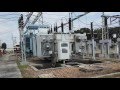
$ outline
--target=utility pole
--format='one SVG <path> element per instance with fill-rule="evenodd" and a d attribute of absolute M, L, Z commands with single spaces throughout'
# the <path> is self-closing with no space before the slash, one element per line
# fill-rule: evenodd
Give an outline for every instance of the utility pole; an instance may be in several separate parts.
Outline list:
<path fill-rule="evenodd" d="M 102 41 L 106 39 L 106 35 L 104 21 L 105 23 L 104 17 L 102 17 Z M 102 57 L 104 57 L 104 51 L 105 47 L 104 49 L 104 43 L 102 43 Z M 104 12 L 102 12 L 102 16 L 104 16 Z"/>
<path fill-rule="evenodd" d="M 102 39 L 103 41 L 103 37 L 104 25 L 104 17 L 102 17 Z M 104 12 L 102 12 L 102 15 L 104 15 Z"/>
<path fill-rule="evenodd" d="M 104 36 L 103 38 L 104 34 L 104 17 L 102 17 L 102 41 L 104 40 Z M 102 56 L 103 58 L 104 50 L 104 43 L 102 43 Z M 102 15 L 104 15 L 104 12 L 102 12 Z"/>
<path fill-rule="evenodd" d="M 20 38 L 21 52 L 22 56 L 21 54 L 22 58 L 22 62 L 25 62 L 26 64 L 26 58 L 25 45 L 24 35 L 24 31 L 23 30 L 26 25 L 29 21 L 31 17 L 33 14 L 33 12 L 30 12 L 28 15 L 26 20 L 24 24 L 23 19 L 23 15 L 21 13 L 21 16 L 18 21 L 19 22 L 19 26 Z M 33 21 L 32 24 L 35 24 L 39 18 L 42 14 L 42 12 L 39 12 Z M 27 33 L 27 30 L 26 31 Z"/>
<path fill-rule="evenodd" d="M 91 22 L 91 27 L 92 39 L 92 59 L 95 60 L 95 51 L 94 38 L 94 33 L 93 26 L 93 22 Z"/>
<path fill-rule="evenodd" d="M 24 33 L 23 28 L 24 30 L 24 25 L 23 16 L 22 13 L 18 21 L 19 26 L 20 38 L 21 52 L 22 60 L 22 64 L 26 64 L 26 59 L 25 46 Z"/>

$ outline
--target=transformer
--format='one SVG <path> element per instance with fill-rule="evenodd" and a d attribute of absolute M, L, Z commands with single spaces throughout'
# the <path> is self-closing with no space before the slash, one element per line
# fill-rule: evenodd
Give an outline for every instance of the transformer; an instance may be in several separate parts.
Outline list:
<path fill-rule="evenodd" d="M 26 53 L 29 54 L 30 50 L 30 36 L 29 35 L 25 35 L 24 37 L 25 39 L 25 43 Z"/>
<path fill-rule="evenodd" d="M 84 52 L 85 54 L 86 48 L 86 43 L 87 39 L 86 34 L 75 34 L 75 45 L 76 53 L 83 53 Z"/>
<path fill-rule="evenodd" d="M 70 61 L 72 59 L 73 55 L 74 54 L 79 56 L 82 55 L 83 56 L 85 54 L 86 50 L 86 38 L 87 40 L 86 34 L 68 34 L 70 33 L 66 34 L 65 33 L 63 34 L 54 34 L 55 43 L 54 47 L 55 45 L 54 51 L 54 55 L 53 53 L 54 58 L 54 62 L 65 61 Z"/>
<path fill-rule="evenodd" d="M 42 35 L 38 35 L 36 36 L 37 46 L 37 57 L 41 58 L 41 57 L 45 58 L 50 57 L 53 52 L 53 45 L 54 47 L 53 42 L 53 35 L 51 34 L 40 34 Z"/>
<path fill-rule="evenodd" d="M 73 59 L 73 55 L 79 56 L 83 56 L 78 58 L 78 59 L 82 58 L 82 60 L 84 56 L 86 51 L 86 38 L 87 40 L 86 34 L 77 34 L 71 33 L 73 34 L 69 33 L 62 33 L 46 34 L 41 33 L 43 34 L 38 33 L 40 34 L 31 34 L 27 36 L 26 37 L 26 51 L 30 53 L 31 52 L 32 52 L 32 56 L 37 56 L 39 58 L 46 58 L 50 60 L 54 63 L 61 61 L 71 61 L 69 60 Z"/>
<path fill-rule="evenodd" d="M 69 60 L 70 59 L 72 50 L 71 49 L 71 43 L 75 42 L 74 41 L 74 35 L 72 34 L 54 34 L 54 36 L 55 42 L 54 40 L 55 46 L 54 51 L 54 55 L 56 62 L 65 60 Z"/>
<path fill-rule="evenodd" d="M 33 56 L 37 56 L 37 41 L 36 36 L 35 34 L 32 38 L 33 44 Z"/>
<path fill-rule="evenodd" d="M 92 52 L 93 48 L 93 44 L 91 40 L 88 40 L 87 43 L 87 54 L 88 56 L 92 56 L 93 50 Z M 96 50 L 97 46 L 96 48 L 97 44 L 96 46 L 96 41 L 94 41 L 94 45 L 95 43 L 94 47 Z"/>
<path fill-rule="evenodd" d="M 25 41 L 25 45 L 27 56 L 33 56 L 33 46 L 35 39 L 34 41 L 35 34 L 31 33 L 27 35 L 24 35 Z"/>

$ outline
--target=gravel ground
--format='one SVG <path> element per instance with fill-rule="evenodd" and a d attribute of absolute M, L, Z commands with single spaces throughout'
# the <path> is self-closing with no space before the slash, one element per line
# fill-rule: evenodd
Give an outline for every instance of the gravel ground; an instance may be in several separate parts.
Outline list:
<path fill-rule="evenodd" d="M 115 72 L 120 72 L 120 64 L 119 66 L 120 62 L 119 63 L 112 62 L 108 63 L 102 63 L 95 66 L 103 67 L 102 68 L 104 69 L 99 71 L 95 70 L 95 71 L 91 69 L 90 70 L 91 67 L 96 68 L 94 66 L 96 65 L 88 66 L 90 65 L 86 66 L 89 68 L 87 69 L 86 68 L 86 72 L 85 69 L 83 72 L 83 68 L 77 67 L 73 67 L 65 68 L 57 69 L 39 70 L 38 72 L 39 76 L 41 74 L 47 74 L 52 73 L 55 77 L 56 78 L 87 78 L 95 76 L 107 74 Z"/>
<path fill-rule="evenodd" d="M 5 55 L 0 58 L 0 78 L 22 78 L 20 71 L 17 66 L 15 59 L 12 55 L 8 54 Z"/>
<path fill-rule="evenodd" d="M 28 76 L 27 75 L 34 78 L 39 78 L 37 77 L 42 78 L 88 78 L 101 75 L 112 73 L 116 72 L 120 72 L 120 63 L 119 59 L 118 61 L 112 60 L 114 61 L 107 60 L 106 62 L 105 59 L 103 63 L 89 64 L 80 64 L 80 67 L 73 67 L 75 66 L 69 67 L 56 68 L 50 69 L 39 69 L 38 71 L 34 71 L 32 68 L 28 67 L 25 71 L 24 73 L 27 73 L 24 75 Z M 41 62 L 40 59 L 38 61 L 37 58 L 32 58 L 32 65 L 33 63 L 37 64 L 35 63 L 39 64 Z M 119 77 L 118 75 L 117 77 Z"/>

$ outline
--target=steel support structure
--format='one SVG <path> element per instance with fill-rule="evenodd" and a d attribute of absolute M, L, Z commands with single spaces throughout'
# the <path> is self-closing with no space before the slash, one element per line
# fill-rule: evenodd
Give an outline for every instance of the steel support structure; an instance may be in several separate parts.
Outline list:
<path fill-rule="evenodd" d="M 108 58 L 109 58 L 109 51 L 111 43 L 111 40 L 109 40 L 109 34 L 108 27 L 108 23 L 107 22 L 110 17 L 110 22 L 112 22 L 116 20 L 118 17 L 120 20 L 120 15 L 118 15 L 108 16 L 104 15 L 104 11 L 102 17 L 101 15 L 102 19 L 102 40 L 100 40 L 100 42 L 102 45 L 102 54 L 103 58 L 104 56 Z M 111 18 L 114 18 L 114 20 L 111 20 Z M 104 53 L 105 53 L 105 54 L 104 55 Z"/>

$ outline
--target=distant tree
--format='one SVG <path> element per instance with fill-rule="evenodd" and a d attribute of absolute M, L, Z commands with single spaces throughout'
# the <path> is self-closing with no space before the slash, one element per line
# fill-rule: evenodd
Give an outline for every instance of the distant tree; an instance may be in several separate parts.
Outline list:
<path fill-rule="evenodd" d="M 94 32 L 95 33 L 94 36 L 96 42 L 98 43 L 100 39 L 101 41 L 102 37 L 102 29 L 100 27 L 99 29 L 95 29 Z"/>
<path fill-rule="evenodd" d="M 1 48 L 5 50 L 7 47 L 6 43 L 2 43 L 2 47 Z"/>
<path fill-rule="evenodd" d="M 79 30 L 73 32 L 76 33 L 80 33 L 81 34 L 86 33 L 87 37 L 87 40 L 90 40 L 91 38 L 91 33 L 90 35 L 91 31 L 89 28 L 82 28 Z M 90 34 L 87 34 L 88 33 Z"/>
<path fill-rule="evenodd" d="M 109 27 L 108 30 L 109 34 L 109 38 L 114 42 L 116 42 L 118 37 L 120 38 L 120 27 Z M 76 33 L 82 33 L 80 34 L 86 33 L 88 41 L 89 40 L 91 40 L 91 30 L 88 28 L 82 28 L 79 30 L 73 32 Z M 102 28 L 97 28 L 99 29 L 94 29 L 94 35 L 95 41 L 99 42 L 100 39 L 101 41 L 102 37 Z M 113 38 L 113 34 L 116 34 L 116 38 Z M 87 33 L 88 33 L 88 34 L 87 35 Z"/>
<path fill-rule="evenodd" d="M 2 43 L 2 47 L 1 47 L 3 50 L 3 54 L 7 53 L 6 52 L 6 50 L 7 46 L 6 43 Z"/>
<path fill-rule="evenodd" d="M 82 33 L 80 34 L 86 33 L 90 33 L 91 32 L 89 28 L 82 28 L 79 30 L 73 32 L 78 33 Z"/>

